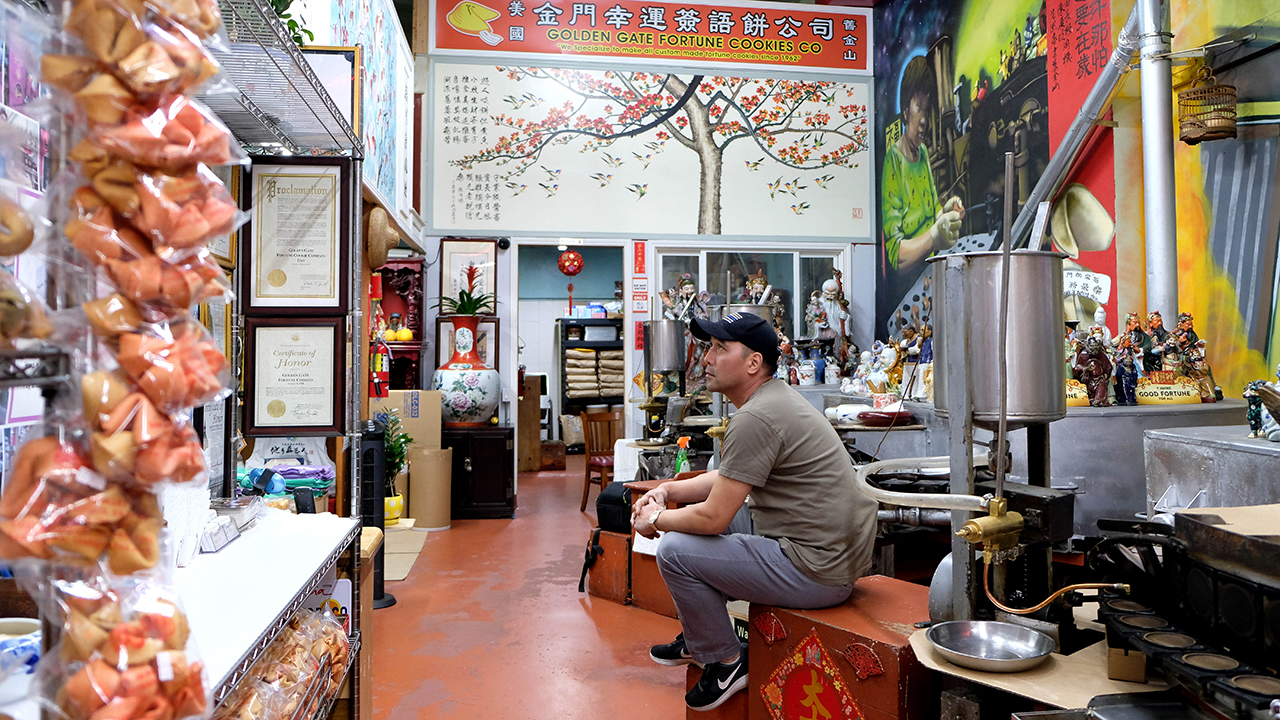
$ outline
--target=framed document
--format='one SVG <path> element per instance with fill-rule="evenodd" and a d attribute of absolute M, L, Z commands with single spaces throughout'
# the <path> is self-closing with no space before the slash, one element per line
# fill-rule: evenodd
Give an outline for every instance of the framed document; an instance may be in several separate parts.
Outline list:
<path fill-rule="evenodd" d="M 348 247 L 351 241 L 350 202 L 351 162 L 343 158 L 271 158 L 270 163 L 254 164 L 251 173 L 253 217 L 242 233 L 248 246 L 244 258 L 244 315 L 345 315 L 347 304 L 346 292 Z"/>
<path fill-rule="evenodd" d="M 358 46 L 348 47 L 320 46 L 307 46 L 301 49 L 302 54 L 307 60 L 313 71 L 357 136 L 361 134 L 361 118 L 362 48 Z"/>
<path fill-rule="evenodd" d="M 245 321 L 246 379 L 244 435 L 249 436 L 275 436 L 340 435 L 344 422 L 345 374 L 341 354 L 345 349 L 345 317 L 317 318 L 269 318 L 247 317 Z"/>
<path fill-rule="evenodd" d="M 239 231 L 238 229 L 226 235 L 211 238 L 209 242 L 209 248 L 212 255 L 221 266 L 228 269 L 234 269 L 236 264 L 236 255 Z M 241 179 L 243 172 L 240 165 L 224 165 L 209 168 L 211 172 L 221 180 L 238 207 L 243 205 L 241 198 Z"/>
<path fill-rule="evenodd" d="M 499 317 L 480 316 L 475 343 L 476 352 L 487 367 L 498 370 L 499 352 Z M 450 316 L 437 316 L 436 321 L 436 345 L 438 352 L 436 367 L 442 366 L 453 356 L 455 349 L 454 326 Z"/>
<path fill-rule="evenodd" d="M 440 286 L 442 294 L 456 298 L 459 292 L 468 288 L 466 272 L 468 267 L 474 265 L 479 269 L 476 278 L 475 294 L 494 293 L 496 286 L 496 240 L 476 240 L 442 239 L 441 244 L 441 281 Z"/>

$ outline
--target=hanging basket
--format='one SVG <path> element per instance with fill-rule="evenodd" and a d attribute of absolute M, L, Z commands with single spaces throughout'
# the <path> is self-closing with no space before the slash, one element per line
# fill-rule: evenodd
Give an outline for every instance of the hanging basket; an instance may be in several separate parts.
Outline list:
<path fill-rule="evenodd" d="M 1180 139 L 1187 144 L 1194 145 L 1201 142 L 1237 137 L 1236 117 L 1237 113 L 1236 87 L 1229 85 L 1219 85 L 1208 67 L 1202 69 L 1191 88 L 1178 92 Z"/>

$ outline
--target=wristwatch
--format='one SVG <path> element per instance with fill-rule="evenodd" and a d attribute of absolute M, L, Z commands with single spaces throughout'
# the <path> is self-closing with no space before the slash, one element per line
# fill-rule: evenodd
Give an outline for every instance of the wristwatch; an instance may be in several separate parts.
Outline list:
<path fill-rule="evenodd" d="M 648 517 L 648 522 L 656 531 L 656 523 L 660 514 L 665 508 L 660 509 L 656 510 Z"/>

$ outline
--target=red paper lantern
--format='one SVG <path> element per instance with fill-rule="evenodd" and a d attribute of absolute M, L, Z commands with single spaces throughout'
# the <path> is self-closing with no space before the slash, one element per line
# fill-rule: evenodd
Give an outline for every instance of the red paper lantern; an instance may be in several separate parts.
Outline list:
<path fill-rule="evenodd" d="M 560 256 L 558 262 L 558 267 L 561 272 L 567 276 L 574 276 L 582 271 L 584 264 L 584 259 L 582 255 L 574 250 L 566 250 Z"/>

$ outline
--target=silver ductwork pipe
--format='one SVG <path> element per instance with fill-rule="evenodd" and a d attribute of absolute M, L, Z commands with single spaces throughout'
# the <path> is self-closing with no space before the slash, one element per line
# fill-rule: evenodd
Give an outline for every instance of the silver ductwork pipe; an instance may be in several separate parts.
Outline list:
<path fill-rule="evenodd" d="M 1159 310 L 1169 324 L 1178 312 L 1178 275 L 1172 103 L 1172 79 L 1168 4 L 1163 0 L 1138 0 L 1135 9 L 1140 9 L 1141 92 L 1146 264 L 1146 297 L 1148 310 Z"/>
<path fill-rule="evenodd" d="M 901 507 L 893 509 L 882 509 L 877 512 L 877 520 L 880 522 L 917 527 L 922 526 L 951 526 L 951 511 L 915 508 L 905 508 Z"/>
<path fill-rule="evenodd" d="M 1026 247 L 1038 205 L 1044 201 L 1052 201 L 1057 195 L 1096 121 L 1106 112 L 1113 95 L 1138 52 L 1140 6 L 1142 2 L 1159 2 L 1159 0 L 1138 0 L 1121 31 L 1111 55 L 1064 137 L 1032 191 L 1014 223 L 1011 239 L 1014 248 Z M 1144 105 L 1144 128 L 1146 124 L 1146 84 L 1144 79 L 1143 87 Z M 1164 96 L 1167 102 L 1172 87 L 1169 83 Z M 1173 178 L 1170 164 L 1170 183 Z"/>

